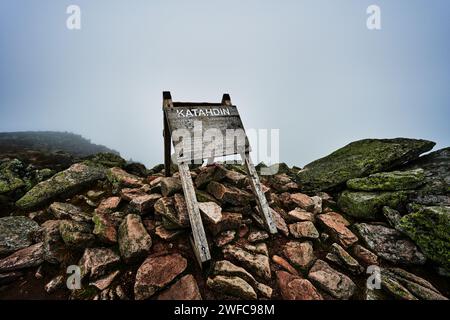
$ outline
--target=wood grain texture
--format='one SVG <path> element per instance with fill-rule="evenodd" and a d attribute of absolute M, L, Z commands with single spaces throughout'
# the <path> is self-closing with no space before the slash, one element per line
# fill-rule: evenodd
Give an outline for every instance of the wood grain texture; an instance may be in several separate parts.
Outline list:
<path fill-rule="evenodd" d="M 194 105 L 179 105 L 176 107 L 164 108 L 165 115 L 167 119 L 178 161 L 182 162 L 223 156 L 237 154 L 251 151 L 245 131 L 236 106 L 230 106 L 221 104 L 212 106 L 196 104 Z"/>
<path fill-rule="evenodd" d="M 273 234 L 277 234 L 277 229 L 272 216 L 271 211 L 266 198 L 264 194 L 261 189 L 260 181 L 255 168 L 248 153 L 246 155 L 245 153 L 240 155 L 244 161 L 248 174 L 250 178 L 250 183 L 252 190 L 256 197 L 258 208 L 264 222 L 268 231 Z"/>
<path fill-rule="evenodd" d="M 190 223 L 192 231 L 194 246 L 194 250 L 197 257 L 199 261 L 200 265 L 205 262 L 211 259 L 211 257 L 205 232 L 200 213 L 192 180 L 190 173 L 189 168 L 187 163 L 181 162 L 183 163 L 179 163 L 179 171 L 186 203 L 187 208 L 189 215 Z"/>

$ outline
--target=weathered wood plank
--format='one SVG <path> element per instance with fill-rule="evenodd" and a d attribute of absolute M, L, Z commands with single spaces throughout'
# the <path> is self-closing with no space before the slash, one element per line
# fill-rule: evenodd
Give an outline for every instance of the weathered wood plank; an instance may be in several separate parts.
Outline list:
<path fill-rule="evenodd" d="M 242 153 L 241 156 L 244 162 L 248 174 L 250 178 L 250 183 L 252 190 L 256 197 L 256 201 L 258 206 L 259 212 L 263 219 L 266 225 L 268 231 L 273 234 L 277 234 L 277 229 L 274 221 L 266 198 L 264 194 L 261 189 L 260 181 L 255 168 L 251 160 L 249 153 Z"/>
<path fill-rule="evenodd" d="M 243 125 L 238 112 L 236 106 L 222 104 L 218 106 L 189 105 L 166 108 L 164 110 L 168 123 L 178 161 L 183 162 L 208 158 L 212 156 L 218 157 L 236 154 L 243 152 L 250 152 L 251 150 Z M 184 138 L 185 134 L 189 137 L 189 141 Z"/>
<path fill-rule="evenodd" d="M 164 111 L 164 109 L 172 107 L 173 104 L 170 92 L 163 92 L 163 126 L 164 148 L 164 158 L 165 174 L 166 178 L 171 176 L 171 136 L 170 129 L 166 114 Z"/>
<path fill-rule="evenodd" d="M 192 180 L 189 169 L 188 164 L 184 162 L 178 164 L 179 171 L 186 203 L 189 215 L 190 223 L 192 231 L 194 246 L 194 250 L 197 257 L 199 261 L 200 265 L 205 262 L 211 259 L 209 248 L 200 213 Z"/>

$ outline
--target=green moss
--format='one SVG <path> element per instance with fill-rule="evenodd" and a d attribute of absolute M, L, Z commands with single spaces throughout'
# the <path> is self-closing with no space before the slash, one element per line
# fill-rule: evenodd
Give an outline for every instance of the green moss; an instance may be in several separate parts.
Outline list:
<path fill-rule="evenodd" d="M 346 190 L 340 194 L 337 203 L 341 210 L 347 214 L 354 217 L 372 220 L 379 218 L 383 206 L 387 206 L 393 208 L 399 208 L 407 201 L 408 193 L 403 191 L 391 192 L 354 192 Z"/>
<path fill-rule="evenodd" d="M 424 170 L 420 169 L 415 169 L 417 170 L 385 172 L 373 174 L 365 178 L 358 178 L 347 180 L 347 187 L 354 190 L 369 191 L 391 191 L 410 190 L 419 187 L 423 182 L 425 177 Z"/>
<path fill-rule="evenodd" d="M 119 167 L 121 168 L 126 165 L 126 161 L 118 155 L 117 154 L 109 153 L 99 153 L 92 156 L 90 156 L 83 162 L 87 164 L 87 165 L 96 166 L 101 166 L 106 168 Z"/>
<path fill-rule="evenodd" d="M 18 207 L 25 210 L 32 209 L 45 204 L 57 197 L 63 197 L 72 195 L 82 188 L 87 186 L 96 181 L 105 177 L 104 169 L 97 167 L 88 166 L 85 164 L 78 163 L 63 171 L 56 174 L 49 179 L 36 185 L 30 190 L 20 199 L 15 203 Z"/>
<path fill-rule="evenodd" d="M 404 216 L 400 221 L 399 228 L 411 238 L 420 248 L 429 259 L 437 263 L 445 269 L 445 270 L 450 271 L 450 207 L 441 207 L 435 206 L 433 207 L 423 207 L 418 211 Z"/>
<path fill-rule="evenodd" d="M 435 143 L 430 141 L 411 139 L 398 138 L 396 139 L 367 139 L 353 142 L 325 157 L 315 161 L 305 166 L 296 176 L 297 182 L 302 186 L 302 190 L 306 192 L 323 191 L 332 190 L 340 186 L 350 179 L 355 178 L 364 177 L 374 173 L 388 170 L 395 166 L 417 158 L 422 153 L 432 149 Z"/>
<path fill-rule="evenodd" d="M 25 182 L 21 179 L 20 174 L 24 170 L 22 162 L 16 159 L 12 160 L 6 161 L 0 164 L 0 194 L 10 193 L 25 186 Z"/>

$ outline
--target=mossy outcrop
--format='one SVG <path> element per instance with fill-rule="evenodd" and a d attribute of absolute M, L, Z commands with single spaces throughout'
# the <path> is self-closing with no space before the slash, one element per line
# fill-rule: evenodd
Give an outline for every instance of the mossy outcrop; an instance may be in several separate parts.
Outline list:
<path fill-rule="evenodd" d="M 98 153 L 85 158 L 87 159 L 83 162 L 85 163 L 92 166 L 101 166 L 107 168 L 117 167 L 121 167 L 121 168 L 125 166 L 126 162 L 120 155 L 112 153 Z"/>
<path fill-rule="evenodd" d="M 409 190 L 417 188 L 423 183 L 425 176 L 424 169 L 413 169 L 415 170 L 401 171 L 397 171 L 376 173 L 363 178 L 355 178 L 347 181 L 347 187 L 350 189 L 362 191 L 392 191 Z"/>
<path fill-rule="evenodd" d="M 102 167 L 91 166 L 81 163 L 76 163 L 66 170 L 62 171 L 51 177 L 51 178 L 36 185 L 15 203 L 20 209 L 27 210 L 35 208 L 46 204 L 55 198 L 69 196 L 74 193 L 96 181 L 105 178 L 105 171 Z"/>
<path fill-rule="evenodd" d="M 23 163 L 17 159 L 9 160 L 0 163 L 0 194 L 4 194 L 12 192 L 20 188 L 25 187 L 25 182 L 21 178 L 19 173 L 25 170 Z"/>
<path fill-rule="evenodd" d="M 405 204 L 408 198 L 408 192 L 404 191 L 388 192 L 355 192 L 347 190 L 341 193 L 338 199 L 338 205 L 343 212 L 356 218 L 373 220 L 381 217 L 381 211 L 383 206 L 388 206 L 392 208 L 398 208 Z"/>
<path fill-rule="evenodd" d="M 315 161 L 307 165 L 296 175 L 296 179 L 304 192 L 326 191 L 335 189 L 342 186 L 348 180 L 354 178 L 364 177 L 374 173 L 386 171 L 394 167 L 418 158 L 423 153 L 432 149 L 435 143 L 430 141 L 404 138 L 397 138 L 395 139 L 368 139 L 356 141 L 349 144 L 325 157 Z"/>
<path fill-rule="evenodd" d="M 418 188 L 413 200 L 415 202 L 427 206 L 432 206 L 441 205 L 450 206 L 450 146 L 427 154 L 401 168 L 403 170 L 408 170 L 422 168 L 425 172 L 424 184 Z"/>
<path fill-rule="evenodd" d="M 429 259 L 437 263 L 448 272 L 450 272 L 450 207 L 442 206 L 434 206 L 430 207 L 424 207 L 416 212 L 403 216 L 399 224 L 399 228 L 411 238 L 420 248 Z"/>

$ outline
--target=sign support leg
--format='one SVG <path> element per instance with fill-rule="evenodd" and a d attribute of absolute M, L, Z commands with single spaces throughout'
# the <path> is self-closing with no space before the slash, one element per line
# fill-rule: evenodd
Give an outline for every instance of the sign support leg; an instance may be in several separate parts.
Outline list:
<path fill-rule="evenodd" d="M 267 230 L 272 234 L 277 234 L 277 229 L 272 216 L 271 211 L 266 198 L 264 194 L 261 189 L 259 178 L 256 170 L 251 160 L 249 153 L 242 153 L 241 156 L 247 170 L 250 180 L 250 184 L 253 192 L 256 197 L 256 201 L 258 206 L 259 212 L 263 219 L 266 225 Z"/>
<path fill-rule="evenodd" d="M 201 267 L 203 263 L 211 259 L 211 257 L 207 240 L 199 209 L 193 184 L 192 177 L 191 177 L 188 164 L 186 162 L 182 162 L 178 164 L 181 181 L 187 207 L 189 215 L 190 223 L 192 231 L 193 239 L 193 248 L 199 263 Z"/>

